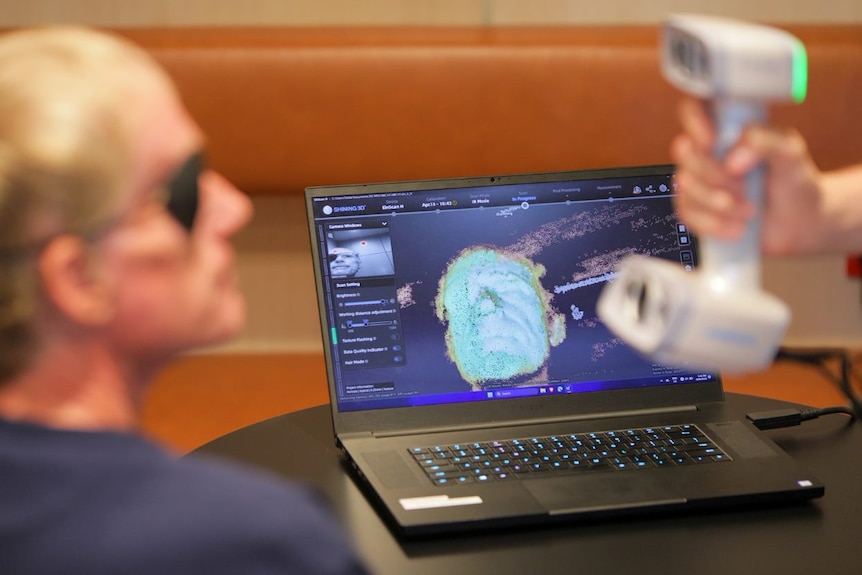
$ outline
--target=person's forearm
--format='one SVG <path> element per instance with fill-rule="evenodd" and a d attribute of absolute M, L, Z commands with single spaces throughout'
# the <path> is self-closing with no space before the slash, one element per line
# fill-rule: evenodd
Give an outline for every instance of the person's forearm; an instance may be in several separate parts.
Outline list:
<path fill-rule="evenodd" d="M 818 223 L 820 230 L 820 251 L 830 253 L 862 253 L 862 164 L 833 171 L 825 172 L 821 175 L 822 207 L 822 219 Z"/>

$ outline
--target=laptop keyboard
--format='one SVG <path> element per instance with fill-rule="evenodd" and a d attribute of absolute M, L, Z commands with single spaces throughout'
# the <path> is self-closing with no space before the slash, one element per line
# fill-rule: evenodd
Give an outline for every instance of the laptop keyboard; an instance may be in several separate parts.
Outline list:
<path fill-rule="evenodd" d="M 409 448 L 410 453 L 433 483 L 439 486 L 502 481 L 518 478 L 544 477 L 551 473 L 571 473 L 609 472 L 700 464 L 727 461 L 731 459 L 695 424 L 678 425 L 540 437 L 532 437 L 508 440 Z"/>

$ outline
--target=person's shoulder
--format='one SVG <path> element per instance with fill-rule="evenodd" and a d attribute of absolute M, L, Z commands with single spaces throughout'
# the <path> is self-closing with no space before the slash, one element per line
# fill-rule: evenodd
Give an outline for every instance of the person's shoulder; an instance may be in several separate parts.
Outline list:
<path fill-rule="evenodd" d="M 17 426 L 0 445 L 5 462 L 0 484 L 13 494 L 0 502 L 17 502 L 13 509 L 6 509 L 0 524 L 10 535 L 0 538 L 0 564 L 26 565 L 30 573 L 66 572 L 148 574 L 296 573 L 323 575 L 364 573 L 358 559 L 338 521 L 314 490 L 273 474 L 269 475 L 234 464 L 191 457 L 179 459 L 141 438 L 104 433 L 67 433 Z M 26 490 L 28 498 L 19 497 Z"/>
<path fill-rule="evenodd" d="M 311 487 L 263 470 L 254 469 L 238 463 L 213 459 L 201 455 L 179 459 L 169 466 L 165 466 L 152 477 L 155 487 L 167 493 L 169 498 L 181 498 L 183 505 L 203 507 L 213 514 L 224 514 L 259 523 L 274 522 L 292 526 L 305 515 L 330 517 L 330 512 L 323 498 Z"/>
<path fill-rule="evenodd" d="M 292 572 L 308 574 L 334 574 L 363 573 L 351 544 L 323 498 L 309 486 L 235 464 L 197 456 L 182 459 L 164 468 L 151 478 L 152 489 L 163 494 L 161 499 L 172 517 L 172 529 L 185 540 L 186 549 L 191 554 L 202 554 L 195 561 L 226 570 L 226 566 L 231 565 L 240 572 Z"/>

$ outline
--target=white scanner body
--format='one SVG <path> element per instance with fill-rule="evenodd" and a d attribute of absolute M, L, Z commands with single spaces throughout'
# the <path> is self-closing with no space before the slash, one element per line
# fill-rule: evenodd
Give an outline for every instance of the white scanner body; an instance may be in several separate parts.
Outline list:
<path fill-rule="evenodd" d="M 760 288 L 760 213 L 763 201 L 764 173 L 761 166 L 747 175 L 746 192 L 758 211 L 739 240 L 730 242 L 701 237 L 700 267 L 688 273 L 680 265 L 664 260 L 634 255 L 621 260 L 616 278 L 605 287 L 598 303 L 597 313 L 610 330 L 643 354 L 662 364 L 693 370 L 743 372 L 763 369 L 772 362 L 791 318 L 786 304 Z M 667 21 L 662 34 L 662 70 L 667 80 L 683 91 L 710 101 L 717 132 L 716 157 L 722 157 L 735 144 L 747 124 L 765 122 L 768 102 L 803 100 L 807 82 L 807 59 L 803 45 L 794 36 L 774 28 L 709 16 L 675 15 Z"/>

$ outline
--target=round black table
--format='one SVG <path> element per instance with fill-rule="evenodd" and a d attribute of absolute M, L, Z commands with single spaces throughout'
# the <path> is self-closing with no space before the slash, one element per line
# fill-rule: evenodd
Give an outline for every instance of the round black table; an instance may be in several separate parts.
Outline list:
<path fill-rule="evenodd" d="M 224 457 L 319 487 L 330 499 L 335 512 L 351 534 L 373 573 L 402 575 L 487 574 L 659 573 L 666 574 L 862 574 L 862 562 L 855 553 L 862 540 L 862 424 L 849 424 L 846 415 L 829 415 L 799 426 L 767 432 L 772 438 L 826 484 L 826 496 L 815 501 L 785 506 L 715 511 L 706 513 L 624 519 L 517 530 L 498 531 L 406 542 L 395 538 L 342 465 L 333 438 L 329 407 L 324 405 L 273 418 L 236 431 L 204 445 L 190 454 Z M 739 410 L 750 412 L 790 406 L 774 400 L 730 393 L 726 399 Z"/>

